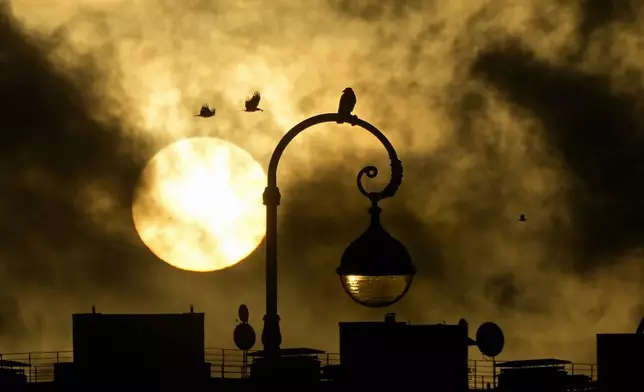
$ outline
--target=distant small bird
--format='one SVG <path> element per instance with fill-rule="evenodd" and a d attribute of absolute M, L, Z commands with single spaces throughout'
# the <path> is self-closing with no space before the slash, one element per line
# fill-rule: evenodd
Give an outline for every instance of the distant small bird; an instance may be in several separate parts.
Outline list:
<path fill-rule="evenodd" d="M 200 113 L 194 116 L 206 118 L 212 117 L 215 115 L 216 109 L 212 108 L 206 103 L 204 103 L 201 108 Z"/>
<path fill-rule="evenodd" d="M 527 221 L 527 220 L 524 214 L 520 214 L 518 221 L 524 222 Z"/>
<path fill-rule="evenodd" d="M 352 88 L 348 87 L 343 90 L 343 93 L 340 99 L 338 111 L 338 114 L 344 117 L 349 117 L 351 116 L 357 102 L 356 96 Z M 344 121 L 340 120 L 336 122 L 341 125 Z"/>
<path fill-rule="evenodd" d="M 245 110 L 243 111 L 250 112 L 262 111 L 264 110 L 258 107 L 261 99 L 261 96 L 259 92 L 255 92 L 252 96 L 252 97 L 246 99 L 245 104 Z"/>

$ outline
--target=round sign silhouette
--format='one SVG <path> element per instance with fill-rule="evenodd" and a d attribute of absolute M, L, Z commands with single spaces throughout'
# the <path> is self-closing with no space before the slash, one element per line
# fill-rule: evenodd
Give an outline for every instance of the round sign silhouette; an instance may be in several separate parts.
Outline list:
<path fill-rule="evenodd" d="M 496 357 L 501 353 L 504 347 L 504 336 L 500 327 L 496 324 L 492 322 L 485 322 L 477 329 L 476 338 L 477 346 L 482 354 L 488 357 Z"/>
<path fill-rule="evenodd" d="M 238 312 L 238 317 L 240 322 L 243 323 L 248 323 L 249 319 L 249 312 L 248 308 L 245 304 L 241 304 L 239 307 Z"/>
<path fill-rule="evenodd" d="M 256 334 L 253 328 L 247 323 L 239 323 L 234 330 L 233 337 L 235 343 L 238 349 L 243 350 L 250 350 L 254 345 L 256 341 Z"/>

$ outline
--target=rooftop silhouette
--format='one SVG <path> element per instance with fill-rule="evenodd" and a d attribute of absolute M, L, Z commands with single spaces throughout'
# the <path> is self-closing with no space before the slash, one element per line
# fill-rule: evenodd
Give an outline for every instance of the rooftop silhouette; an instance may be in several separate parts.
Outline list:
<path fill-rule="evenodd" d="M 296 385 L 314 390 L 341 390 L 394 384 L 399 387 L 458 392 L 485 390 L 538 392 L 591 391 L 630 392 L 637 381 L 643 358 L 644 336 L 640 331 L 630 334 L 597 334 L 597 365 L 575 364 L 570 361 L 552 358 L 513 360 L 497 360 L 504 347 L 504 332 L 493 322 L 482 323 L 471 339 L 468 322 L 464 318 L 455 324 L 439 324 L 417 325 L 397 320 L 395 314 L 387 313 L 381 321 L 339 322 L 339 354 L 334 354 L 311 348 L 280 348 L 280 355 L 276 358 L 262 350 L 251 351 L 254 344 L 254 331 L 248 323 L 248 307 L 241 305 L 238 311 L 239 320 L 233 337 L 240 350 L 217 350 L 204 347 L 204 313 L 196 313 L 191 305 L 189 312 L 178 314 L 107 314 L 95 312 L 72 315 L 73 353 L 52 353 L 45 358 L 45 353 L 24 355 L 24 361 L 3 353 L 0 362 L 0 389 L 5 390 L 90 390 L 136 386 L 143 388 L 175 387 L 184 390 L 253 390 L 265 386 Z M 469 358 L 469 347 L 476 347 L 485 356 L 492 356 L 490 360 L 474 361 Z"/>

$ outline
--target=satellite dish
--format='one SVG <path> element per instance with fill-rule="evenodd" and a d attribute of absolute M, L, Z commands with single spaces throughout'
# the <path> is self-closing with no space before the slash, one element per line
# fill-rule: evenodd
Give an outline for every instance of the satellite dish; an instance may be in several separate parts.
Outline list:
<path fill-rule="evenodd" d="M 501 353 L 504 347 L 504 336 L 500 327 L 496 324 L 492 322 L 484 322 L 478 329 L 476 333 L 476 341 L 479 349 L 482 354 L 488 357 L 496 357 Z"/>
<path fill-rule="evenodd" d="M 637 328 L 636 333 L 637 334 L 639 335 L 644 334 L 644 318 L 642 318 Z"/>
<path fill-rule="evenodd" d="M 249 312 L 248 308 L 245 304 L 241 304 L 239 307 L 238 312 L 238 317 L 240 322 L 243 323 L 248 323 L 249 319 Z"/>
<path fill-rule="evenodd" d="M 235 343 L 238 349 L 245 351 L 250 350 L 255 345 L 256 339 L 256 334 L 254 330 L 250 324 L 246 323 L 239 323 L 234 330 L 233 337 Z"/>

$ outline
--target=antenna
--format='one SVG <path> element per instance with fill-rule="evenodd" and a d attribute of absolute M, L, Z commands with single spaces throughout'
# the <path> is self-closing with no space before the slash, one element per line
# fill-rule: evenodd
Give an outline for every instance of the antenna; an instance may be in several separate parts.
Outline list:
<path fill-rule="evenodd" d="M 496 361 L 495 357 L 499 355 L 503 350 L 505 341 L 503 332 L 499 326 L 492 322 L 485 322 L 478 327 L 476 334 L 476 342 L 480 351 L 484 356 L 491 357 L 493 362 L 493 380 L 494 386 L 496 389 Z"/>

